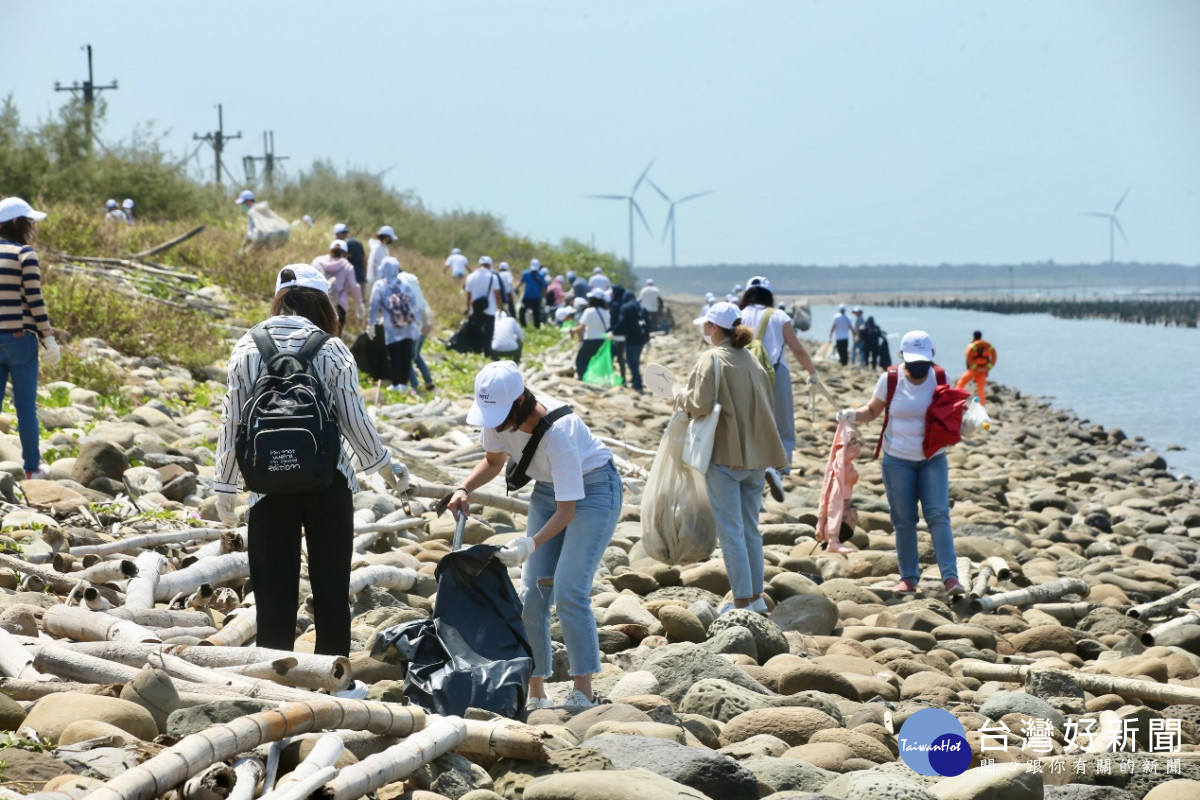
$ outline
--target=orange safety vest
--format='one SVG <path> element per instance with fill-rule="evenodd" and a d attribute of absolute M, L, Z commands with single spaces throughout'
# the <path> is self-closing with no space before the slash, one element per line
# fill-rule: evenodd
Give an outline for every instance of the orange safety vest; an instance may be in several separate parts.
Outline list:
<path fill-rule="evenodd" d="M 985 340 L 980 339 L 972 342 L 966 349 L 966 362 L 968 369 L 979 371 L 988 371 L 995 366 L 997 358 L 995 348 Z"/>

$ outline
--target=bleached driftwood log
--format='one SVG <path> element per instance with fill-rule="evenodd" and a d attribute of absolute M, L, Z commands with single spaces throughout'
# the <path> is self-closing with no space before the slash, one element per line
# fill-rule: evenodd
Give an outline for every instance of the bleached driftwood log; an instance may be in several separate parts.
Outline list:
<path fill-rule="evenodd" d="M 232 764 L 235 775 L 235 786 L 228 796 L 228 800 L 253 800 L 257 791 L 258 785 L 263 779 L 266 772 L 262 761 L 254 757 L 245 757 L 237 760 Z"/>
<path fill-rule="evenodd" d="M 217 634 L 204 640 L 208 645 L 215 645 L 237 647 L 245 643 L 256 636 L 257 630 L 256 607 L 252 607 L 237 610 L 236 615 L 227 617 L 224 626 Z"/>
<path fill-rule="evenodd" d="M 395 781 L 401 780 L 432 760 L 454 749 L 467 738 L 466 722 L 456 717 L 446 717 L 437 720 L 424 729 L 409 736 L 402 742 L 385 751 L 343 769 L 318 792 L 319 796 L 328 800 L 354 800 Z"/>
<path fill-rule="evenodd" d="M 39 565 L 5 554 L 0 554 L 0 568 L 8 568 L 20 574 L 32 576 L 38 579 L 53 591 L 60 594 L 67 594 L 78 585 L 82 584 L 85 589 L 90 585 L 88 581 L 79 578 L 72 574 L 63 574 L 46 565 Z"/>
<path fill-rule="evenodd" d="M 1140 679 L 1088 673 L 1073 670 L 1069 672 L 1059 670 L 1043 669 L 1030 665 L 1015 665 L 995 664 L 979 661 L 966 661 L 963 667 L 963 676 L 986 680 L 1023 682 L 1031 671 L 1036 671 L 1069 676 L 1082 688 L 1097 695 L 1114 694 L 1127 698 L 1136 698 L 1168 704 L 1200 704 L 1200 688 L 1159 683 Z"/>
<path fill-rule="evenodd" d="M 382 565 L 373 565 L 357 569 L 351 572 L 349 593 L 351 600 L 369 586 L 373 586 L 401 591 L 410 591 L 419 579 L 418 573 L 414 570 L 407 568 Z"/>
<path fill-rule="evenodd" d="M 335 733 L 324 733 L 315 743 L 307 756 L 296 768 L 276 784 L 277 791 L 290 784 L 297 783 L 327 767 L 333 767 L 345 749 L 342 739 Z"/>
<path fill-rule="evenodd" d="M 529 506 L 528 502 L 517 498 L 476 490 L 470 494 L 470 502 L 528 516 Z M 432 484 L 421 484 L 413 483 L 408 493 L 415 497 L 434 499 L 439 499 L 451 493 L 455 487 L 451 486 Z"/>
<path fill-rule="evenodd" d="M 976 612 L 990 612 L 1002 605 L 1008 604 L 1022 606 L 1036 603 L 1056 601 L 1068 594 L 1085 594 L 1088 590 L 1088 584 L 1079 578 L 1063 578 L 1044 584 L 1040 584 L 995 595 L 984 596 L 971 601 L 971 611 Z"/>
<path fill-rule="evenodd" d="M 209 767 L 186 782 L 180 792 L 181 800 L 225 800 L 232 791 L 236 782 L 236 775 L 231 767 L 222 763 L 218 763 Z"/>
<path fill-rule="evenodd" d="M 250 574 L 248 552 L 235 552 L 224 555 L 206 558 L 178 571 L 164 575 L 159 580 L 155 590 L 155 600 L 165 602 L 179 594 L 189 594 L 196 591 L 203 584 L 218 585 L 248 578 Z"/>
<path fill-rule="evenodd" d="M 115 559 L 113 560 L 101 561 L 94 565 L 72 573 L 72 577 L 95 583 L 105 583 L 133 578 L 139 573 L 135 562 L 130 559 Z"/>
<path fill-rule="evenodd" d="M 270 661 L 246 665 L 225 667 L 221 671 L 233 674 L 265 680 L 285 686 L 314 690 L 341 691 L 348 689 L 353 684 L 349 659 L 342 659 L 332 671 L 321 662 L 307 659 L 304 654 L 297 654 Z"/>
<path fill-rule="evenodd" d="M 135 561 L 138 571 L 137 576 L 131 579 L 126 587 L 126 595 L 124 607 L 134 609 L 153 609 L 160 577 L 167 564 L 166 559 L 162 556 L 152 551 L 147 551 L 139 554 Z"/>
<path fill-rule="evenodd" d="M 154 609 L 133 609 L 123 606 L 111 609 L 108 613 L 113 616 L 129 620 L 150 628 L 162 628 L 183 626 L 188 627 L 212 625 L 212 618 L 200 611 Z"/>
<path fill-rule="evenodd" d="M 24 648 L 19 640 L 7 631 L 0 627 L 0 675 L 10 678 L 30 680 L 49 680 L 49 676 L 42 675 L 35 667 L 33 655 Z"/>
<path fill-rule="evenodd" d="M 128 770 L 87 795 L 90 800 L 151 800 L 180 785 L 213 763 L 226 760 L 266 743 L 313 730 L 347 729 L 368 730 L 374 733 L 393 736 L 408 736 L 425 726 L 425 714 L 417 708 L 386 703 L 334 700 L 315 700 L 303 703 L 290 703 L 275 709 L 245 716 L 226 724 L 218 724 L 186 737 L 178 743 L 138 766 Z"/>
<path fill-rule="evenodd" d="M 85 683 L 55 680 L 52 676 L 43 676 L 45 680 L 35 680 L 12 678 L 0 678 L 0 690 L 15 700 L 25 702 L 35 701 L 51 694 L 65 692 L 111 696 L 117 697 L 121 686 L 112 684 Z"/>
<path fill-rule="evenodd" d="M 1143 644 L 1150 646 L 1154 644 L 1156 637 L 1160 636 L 1165 632 L 1180 626 L 1190 624 L 1200 624 L 1200 611 L 1190 611 L 1190 612 L 1166 621 L 1157 625 L 1141 634 L 1140 639 Z"/>
<path fill-rule="evenodd" d="M 1131 617 L 1141 619 L 1147 618 L 1163 614 L 1186 602 L 1190 599 L 1200 594 L 1200 582 L 1193 582 L 1176 591 L 1156 600 L 1130 607 L 1126 612 Z"/>
<path fill-rule="evenodd" d="M 1001 581 L 1009 580 L 1012 576 L 1012 571 L 1004 557 L 996 556 L 986 558 L 985 563 L 991 566 L 994 575 Z"/>
<path fill-rule="evenodd" d="M 105 556 L 123 553 L 130 553 L 163 545 L 176 544 L 184 544 L 188 542 L 205 542 L 220 539 L 222 535 L 229 532 L 227 528 L 186 528 L 174 531 L 129 536 L 118 540 L 97 545 L 85 545 L 71 548 L 71 554 L 80 557 L 91 555 Z"/>
<path fill-rule="evenodd" d="M 56 605 L 46 610 L 43 619 L 44 630 L 52 636 L 69 638 L 80 641 L 149 642 L 161 642 L 161 638 L 152 631 L 131 621 L 110 615 L 101 611 L 92 611 L 84 608 Z"/>

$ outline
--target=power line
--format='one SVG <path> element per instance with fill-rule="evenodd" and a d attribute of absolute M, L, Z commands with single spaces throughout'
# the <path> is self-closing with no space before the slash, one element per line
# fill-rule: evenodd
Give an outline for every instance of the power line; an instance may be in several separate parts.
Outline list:
<path fill-rule="evenodd" d="M 207 133 L 202 136 L 198 134 L 193 134 L 193 140 L 207 142 L 213 148 L 215 157 L 215 180 L 218 187 L 221 183 L 221 174 L 223 166 L 221 156 L 226 144 L 230 140 L 242 138 L 240 131 L 236 134 L 228 135 L 224 133 L 223 122 L 223 106 L 218 103 L 218 127 L 216 131 Z"/>
<path fill-rule="evenodd" d="M 77 81 L 68 86 L 64 86 L 56 80 L 54 87 L 56 91 L 69 91 L 73 93 L 82 93 L 85 110 L 85 122 L 87 129 L 87 143 L 89 158 L 92 154 L 95 136 L 93 128 L 94 124 L 94 106 L 97 94 L 106 90 L 115 90 L 119 88 L 115 79 L 110 84 L 97 86 L 94 82 L 92 46 L 89 44 L 80 49 L 86 49 L 88 69 L 88 78 L 81 84 Z"/>

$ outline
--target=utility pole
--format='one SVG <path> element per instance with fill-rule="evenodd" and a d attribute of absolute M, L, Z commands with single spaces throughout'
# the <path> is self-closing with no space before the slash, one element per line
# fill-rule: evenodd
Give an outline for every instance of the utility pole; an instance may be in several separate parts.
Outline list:
<path fill-rule="evenodd" d="M 62 86 L 60 82 L 56 81 L 54 87 L 56 91 L 82 92 L 85 114 L 85 122 L 87 130 L 87 147 L 89 159 L 93 153 L 94 131 L 94 106 L 96 97 L 99 92 L 106 90 L 118 90 L 116 79 L 111 84 L 98 86 L 94 84 L 93 67 L 93 55 L 92 46 L 89 44 L 80 49 L 86 49 L 88 68 L 88 77 L 82 85 L 78 82 L 74 82 L 69 86 Z"/>
<path fill-rule="evenodd" d="M 263 156 L 245 156 L 243 161 L 248 181 L 253 181 L 255 177 L 255 162 L 263 161 L 263 178 L 268 191 L 273 191 L 274 186 L 273 182 L 276 162 L 286 160 L 290 157 L 275 155 L 273 131 L 263 131 L 263 142 L 264 152 Z"/>
<path fill-rule="evenodd" d="M 215 178 L 217 187 L 221 185 L 222 160 L 221 155 L 227 141 L 235 139 L 240 139 L 242 135 L 240 131 L 234 135 L 225 135 L 223 127 L 223 106 L 218 103 L 218 129 L 214 132 L 209 132 L 204 135 L 194 134 L 193 139 L 209 143 L 213 147 L 215 158 Z"/>

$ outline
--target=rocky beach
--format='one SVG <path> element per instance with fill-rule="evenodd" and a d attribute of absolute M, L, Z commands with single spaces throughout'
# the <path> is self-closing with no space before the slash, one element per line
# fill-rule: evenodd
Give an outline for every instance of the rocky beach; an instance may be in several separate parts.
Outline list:
<path fill-rule="evenodd" d="M 377 795 L 381 800 L 798 800 L 802 798 L 913 800 L 1194 798 L 1200 785 L 1200 617 L 1188 604 L 1199 597 L 1200 493 L 1126 431 L 1100 428 L 1006 386 L 987 397 L 994 426 L 949 450 L 951 511 L 965 597 L 947 598 L 921 524 L 922 590 L 912 598 L 891 593 L 898 565 L 878 462 L 870 460 L 879 424 L 864 426 L 852 554 L 828 554 L 815 539 L 818 497 L 837 410 L 819 396 L 810 422 L 808 387 L 797 385 L 798 446 L 784 501 L 765 500 L 762 515 L 769 613 L 716 613 L 730 590 L 719 552 L 695 565 L 663 564 L 642 547 L 641 490 L 672 409 L 668 400 L 574 381 L 566 347 L 547 352 L 526 380 L 536 391 L 565 400 L 611 447 L 625 484 L 625 507 L 591 592 L 604 665 L 594 685 L 607 702 L 582 712 L 541 708 L 519 722 L 480 713 L 445 720 L 404 703 L 403 666 L 370 658 L 374 637 L 393 625 L 430 616 L 437 589 L 433 570 L 449 549 L 455 526 L 430 508 L 480 458 L 476 431 L 465 424 L 468 396 L 432 396 L 411 404 L 371 405 L 384 441 L 413 474 L 408 497 L 391 497 L 376 476 L 356 495 L 356 560 L 352 575 L 353 649 L 349 660 L 315 655 L 304 579 L 295 655 L 254 648 L 254 607 L 243 535 L 216 522 L 212 475 L 224 375 L 220 365 L 193 372 L 151 358 L 127 358 L 99 340 L 86 340 L 78 351 L 123 371 L 125 408 L 64 382 L 42 385 L 40 410 L 49 479 L 23 482 L 14 419 L 1 419 L 0 675 L 0 798 L 233 800 Z M 952 777 L 916 773 L 900 757 L 906 720 L 931 707 L 948 711 L 960 722 L 972 754 L 968 770 Z M 526 503 L 499 483 L 477 496 L 465 542 L 501 544 L 524 533 Z M 685 377 L 700 350 L 686 326 L 654 340 L 643 357 Z M 823 362 L 822 380 L 841 405 L 864 403 L 878 375 Z M 564 648 L 557 642 L 552 697 L 570 689 Z M 336 697 L 357 680 L 368 687 L 364 700 Z"/>

